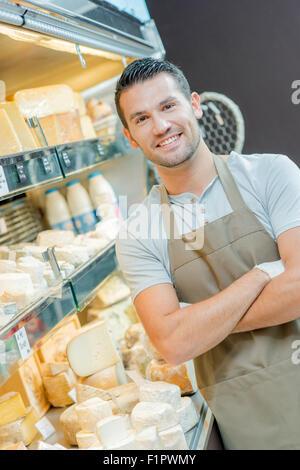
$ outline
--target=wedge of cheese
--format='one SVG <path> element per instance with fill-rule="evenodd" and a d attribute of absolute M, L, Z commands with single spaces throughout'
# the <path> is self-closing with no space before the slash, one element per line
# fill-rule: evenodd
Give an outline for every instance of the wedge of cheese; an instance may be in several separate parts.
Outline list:
<path fill-rule="evenodd" d="M 86 104 L 85 106 L 85 101 L 81 93 L 75 92 L 74 91 L 74 96 L 75 108 L 79 111 L 79 115 L 82 116 L 86 115 L 87 113 Z"/>
<path fill-rule="evenodd" d="M 5 110 L 0 109 L 0 156 L 5 156 L 11 154 L 17 153 L 22 151 L 22 144 Z"/>
<path fill-rule="evenodd" d="M 117 408 L 119 413 L 125 414 L 127 413 L 131 413 L 133 409 L 139 401 L 139 389 L 135 383 L 131 382 L 112 389 L 109 392 L 111 396 L 112 400 L 114 404 Z"/>
<path fill-rule="evenodd" d="M 93 125 L 90 117 L 88 116 L 81 116 L 80 119 L 80 123 L 81 129 L 83 136 L 84 139 L 89 139 L 96 138 L 97 136 Z"/>
<path fill-rule="evenodd" d="M 70 365 L 74 372 L 80 377 L 86 377 L 120 362 L 120 358 L 108 332 L 105 322 L 98 322 L 90 326 L 83 327 L 79 332 L 69 343 L 67 347 L 67 354 Z"/>
<path fill-rule="evenodd" d="M 76 433 L 76 438 L 78 446 L 81 449 L 87 449 L 91 447 L 97 447 L 101 445 L 101 443 L 95 433 L 82 430 Z"/>
<path fill-rule="evenodd" d="M 62 362 L 57 362 L 41 363 L 41 370 L 42 376 L 53 377 L 63 372 L 67 372 L 69 369 L 69 363 L 66 361 Z"/>
<path fill-rule="evenodd" d="M 146 372 L 146 379 L 153 381 L 161 381 L 176 385 L 180 387 L 182 395 L 187 395 L 196 392 L 198 388 L 195 374 L 193 362 L 191 361 L 175 366 L 168 363 L 163 360 L 158 360 L 154 359 L 147 365 Z"/>
<path fill-rule="evenodd" d="M 19 140 L 18 141 L 22 147 L 21 151 L 27 151 L 32 150 L 38 147 L 36 142 L 29 127 L 26 123 L 18 107 L 15 103 L 9 102 L 0 103 L 0 110 L 5 111 L 12 126 Z"/>
<path fill-rule="evenodd" d="M 98 421 L 112 415 L 112 411 L 110 406 L 108 402 L 95 397 L 88 400 L 76 406 L 76 411 L 81 429 L 90 432 L 96 432 L 96 425 Z"/>
<path fill-rule="evenodd" d="M 74 374 L 71 369 L 67 371 L 51 377 L 47 376 L 43 376 L 43 381 L 46 392 L 47 397 L 52 406 L 57 407 L 63 407 L 74 403 L 72 399 L 69 395 L 69 392 L 75 387 L 76 383 L 76 378 Z"/>
<path fill-rule="evenodd" d="M 99 440 L 107 448 L 118 444 L 118 442 L 124 440 L 128 438 L 128 431 L 126 421 L 123 416 L 110 416 L 103 419 L 96 423 L 96 433 Z"/>
<path fill-rule="evenodd" d="M 42 380 L 37 362 L 39 360 L 34 356 L 30 356 L 0 388 L 0 395 L 4 394 L 8 392 L 19 392 L 26 407 L 34 407 L 40 417 L 46 413 L 50 406 L 50 404 L 47 400 Z"/>
<path fill-rule="evenodd" d="M 64 436 L 67 442 L 72 445 L 77 445 L 76 433 L 80 431 L 81 429 L 79 422 L 78 416 L 76 412 L 76 405 L 72 405 L 65 410 L 60 416 L 59 421 L 60 421 L 60 425 L 64 434 Z"/>
<path fill-rule="evenodd" d="M 10 392 L 0 397 L 0 426 L 7 424 L 25 415 L 26 415 L 26 409 L 21 396 L 19 392 Z"/>
<path fill-rule="evenodd" d="M 15 444 L 21 441 L 26 445 L 30 444 L 38 433 L 38 431 L 34 425 L 39 421 L 39 417 L 37 413 L 34 408 L 30 408 L 27 412 L 26 416 L 7 424 L 0 427 L 0 448 L 6 447 L 10 445 Z"/>
<path fill-rule="evenodd" d="M 181 425 L 177 425 L 164 430 L 159 432 L 159 435 L 162 441 L 165 450 L 187 450 L 189 449 L 186 441 Z"/>
<path fill-rule="evenodd" d="M 181 402 L 181 397 L 180 388 L 176 385 L 163 382 L 146 382 L 140 386 L 140 401 L 145 402 L 162 402 L 167 403 L 175 409 L 179 409 Z"/>
<path fill-rule="evenodd" d="M 156 426 L 158 431 L 159 432 L 169 428 L 178 424 L 178 418 L 175 409 L 170 405 L 166 403 L 154 402 L 139 402 L 134 408 L 131 414 L 131 421 L 133 426 L 137 432 L 141 431 L 145 428 L 151 426 Z"/>

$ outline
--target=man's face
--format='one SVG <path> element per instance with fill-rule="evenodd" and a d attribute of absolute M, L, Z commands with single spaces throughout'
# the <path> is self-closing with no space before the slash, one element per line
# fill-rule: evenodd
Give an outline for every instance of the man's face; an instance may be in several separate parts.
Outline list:
<path fill-rule="evenodd" d="M 124 129 L 124 133 L 134 147 L 140 147 L 144 154 L 155 164 L 171 168 L 179 165 L 188 160 L 195 154 L 200 142 L 200 131 L 197 121 L 202 115 L 199 96 L 194 92 L 189 101 L 181 91 L 174 78 L 166 73 L 161 73 L 153 78 L 132 86 L 121 94 L 120 104 L 129 129 Z"/>

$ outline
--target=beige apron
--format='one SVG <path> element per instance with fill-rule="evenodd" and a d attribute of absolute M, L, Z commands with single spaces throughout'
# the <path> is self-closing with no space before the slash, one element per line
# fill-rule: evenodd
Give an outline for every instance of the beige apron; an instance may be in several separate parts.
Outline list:
<path fill-rule="evenodd" d="M 292 363 L 292 344 L 294 340 L 300 340 L 300 320 L 281 325 L 247 332 L 232 334 L 211 350 L 194 359 L 197 379 L 199 388 L 209 405 L 218 423 L 225 447 L 229 449 L 300 449 L 300 366 Z M 233 212 L 205 225 L 204 230 L 204 244 L 201 249 L 187 250 L 185 244 L 195 232 L 178 238 L 173 235 L 177 233 L 173 210 L 170 210 L 171 218 L 169 226 L 164 210 L 163 215 L 165 227 L 170 227 L 170 238 L 168 242 L 169 257 L 174 286 L 180 302 L 193 303 L 206 299 L 228 286 L 235 280 L 259 263 L 278 260 L 280 258 L 277 245 L 245 203 L 227 165 L 221 157 L 213 156 L 219 177 Z M 171 207 L 165 187 L 161 185 L 161 202 Z"/>

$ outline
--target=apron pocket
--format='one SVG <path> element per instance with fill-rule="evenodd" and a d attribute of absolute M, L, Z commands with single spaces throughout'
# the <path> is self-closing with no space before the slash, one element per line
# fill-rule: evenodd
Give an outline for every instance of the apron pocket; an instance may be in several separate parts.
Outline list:
<path fill-rule="evenodd" d="M 300 365 L 294 365 L 289 359 L 266 368 L 207 387 L 200 390 L 211 409 L 217 421 L 223 440 L 226 449 L 238 450 L 249 449 L 262 449 L 269 450 L 284 449 L 288 450 L 300 449 Z"/>

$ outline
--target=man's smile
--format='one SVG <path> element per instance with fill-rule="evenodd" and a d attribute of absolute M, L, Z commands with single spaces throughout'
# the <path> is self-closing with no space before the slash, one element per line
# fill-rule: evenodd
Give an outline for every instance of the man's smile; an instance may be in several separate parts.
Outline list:
<path fill-rule="evenodd" d="M 183 133 L 178 133 L 170 136 L 169 136 L 161 141 L 156 145 L 156 147 L 163 148 L 170 148 L 174 146 L 178 143 L 182 134 Z"/>

